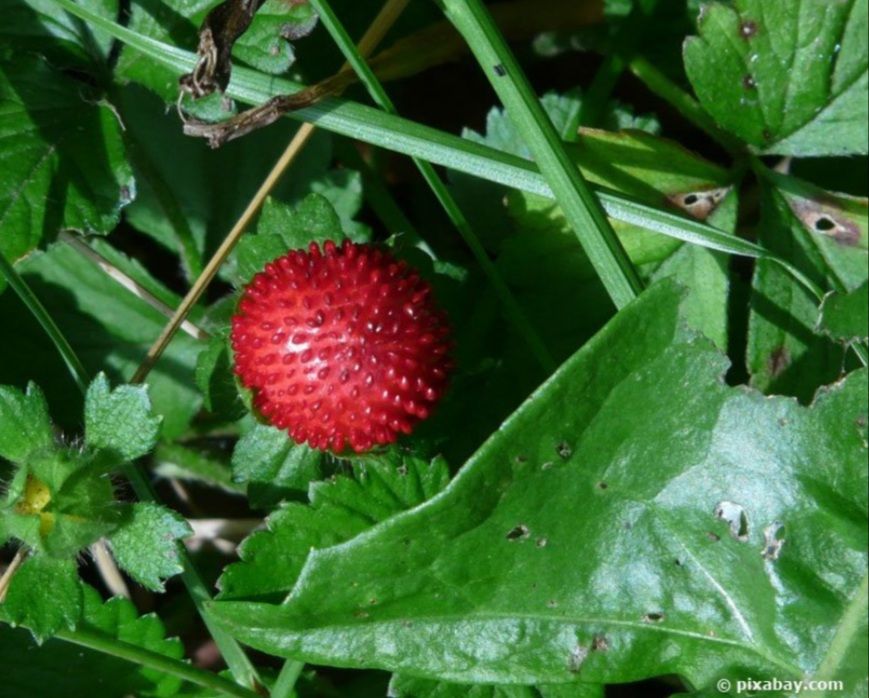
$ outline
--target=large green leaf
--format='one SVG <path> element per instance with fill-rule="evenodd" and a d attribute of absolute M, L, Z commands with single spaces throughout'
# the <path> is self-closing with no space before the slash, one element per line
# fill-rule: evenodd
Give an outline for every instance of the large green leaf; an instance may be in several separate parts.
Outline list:
<path fill-rule="evenodd" d="M 132 199 L 135 190 L 131 171 L 124 158 L 120 124 L 110 105 L 98 101 L 98 95 L 89 94 L 88 86 L 58 72 L 42 58 L 25 55 L 12 59 L 0 58 L 0 230 L 0 252 L 13 261 L 25 255 L 46 238 L 52 239 L 61 228 L 74 228 L 86 233 L 109 233 L 117 223 L 121 207 Z"/>
<path fill-rule="evenodd" d="M 389 686 L 389 698 L 604 698 L 603 686 L 595 684 L 575 684 L 534 687 L 518 685 L 493 686 L 489 685 L 466 685 L 445 683 L 405 676 L 395 676 Z"/>
<path fill-rule="evenodd" d="M 865 153 L 869 150 L 869 114 L 867 106 L 867 0 L 736 0 L 733 6 L 715 2 L 701 10 L 698 25 L 700 36 L 689 38 L 684 47 L 685 69 L 704 108 L 723 126 L 763 153 L 802 156 L 837 155 Z"/>
<path fill-rule="evenodd" d="M 867 373 L 863 370 L 823 392 L 811 408 L 724 385 L 721 376 L 727 361 L 679 320 L 680 293 L 671 284 L 656 285 L 617 316 L 528 400 L 465 466 L 444 493 L 344 544 L 312 552 L 284 605 L 218 601 L 213 611 L 239 638 L 265 651 L 319 663 L 385 668 L 454 681 L 517 683 L 628 681 L 676 673 L 697 689 L 723 677 L 799 677 L 839 665 L 851 675 L 866 675 L 865 659 L 856 659 L 865 625 L 867 479 L 865 433 Z"/>
<path fill-rule="evenodd" d="M 68 244 L 56 244 L 44 252 L 35 253 L 18 264 L 18 270 L 34 290 L 90 372 L 105 371 L 114 384 L 127 381 L 166 322 L 166 318 L 142 300 L 121 287 L 100 268 Z M 0 298 L 0 316 L 16 330 L 15 342 L 4 342 L 0 348 L 0 382 L 19 384 L 31 378 L 43 386 L 56 421 L 64 427 L 75 428 L 81 423 L 81 406 L 76 397 L 77 391 L 57 358 L 55 349 L 15 297 L 5 293 Z M 200 347 L 196 340 L 182 334 L 175 338 L 161 361 L 149 377 L 149 394 L 155 413 L 163 417 L 162 435 L 171 438 L 182 433 L 201 406 L 201 398 L 193 384 L 193 370 Z M 131 276 L 170 307 L 178 306 L 178 298 L 150 276 L 142 267 L 102 241 L 95 241 L 94 248 L 112 264 Z M 200 316 L 194 312 L 194 321 Z"/>

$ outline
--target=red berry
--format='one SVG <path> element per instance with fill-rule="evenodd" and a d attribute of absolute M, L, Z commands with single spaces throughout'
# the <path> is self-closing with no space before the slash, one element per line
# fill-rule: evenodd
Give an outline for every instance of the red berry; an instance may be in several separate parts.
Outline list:
<path fill-rule="evenodd" d="M 448 329 L 445 315 L 433 303 L 430 286 L 407 264 L 374 247 L 345 241 L 341 247 L 326 241 L 322 250 L 312 243 L 308 252 L 294 251 L 269 263 L 247 286 L 232 322 L 231 340 L 235 358 L 235 372 L 254 395 L 254 405 L 275 426 L 286 430 L 295 441 L 339 453 L 347 446 L 358 452 L 395 441 L 400 433 L 410 433 L 416 421 L 427 417 L 444 392 L 450 367 Z"/>

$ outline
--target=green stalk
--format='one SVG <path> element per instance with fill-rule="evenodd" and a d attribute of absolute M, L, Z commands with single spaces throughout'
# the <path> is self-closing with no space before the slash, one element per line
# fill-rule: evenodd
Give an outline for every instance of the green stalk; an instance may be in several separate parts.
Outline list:
<path fill-rule="evenodd" d="M 258 694 L 218 675 L 195 667 L 189 664 L 123 641 L 86 630 L 79 629 L 74 631 L 61 630 L 56 633 L 55 637 L 64 641 L 116 657 L 141 666 L 156 670 L 213 691 L 238 698 L 262 698 Z"/>
<path fill-rule="evenodd" d="M 700 103 L 663 73 L 643 56 L 636 56 L 629 62 L 629 69 L 650 91 L 672 105 L 684 118 L 704 132 L 723 147 L 732 155 L 737 156 L 744 151 L 744 146 L 740 141 L 718 127 L 712 118 Z"/>
<path fill-rule="evenodd" d="M 17 272 L 1 251 L 0 253 L 0 272 L 49 337 L 66 365 L 72 377 L 82 394 L 86 393 L 89 381 L 86 370 L 70 345 L 40 301 L 29 286 Z"/>
<path fill-rule="evenodd" d="M 641 281 L 598 201 L 577 167 L 571 160 L 552 123 L 488 11 L 480 0 L 437 0 L 450 20 L 464 37 L 505 107 L 520 134 L 533 154 L 540 169 L 593 266 L 616 306 L 622 308 L 636 297 L 642 289 Z"/>
<path fill-rule="evenodd" d="M 239 684 L 248 688 L 253 688 L 261 684 L 256 670 L 243 650 L 236 640 L 213 621 L 205 605 L 211 601 L 211 595 L 195 567 L 183 543 L 177 541 L 176 546 L 183 570 L 180 576 L 200 616 L 231 672 Z M 129 480 L 138 499 L 142 501 L 157 502 L 158 498 L 149 481 L 135 464 L 130 464 L 126 471 Z"/>
<path fill-rule="evenodd" d="M 305 666 L 304 662 L 292 660 L 286 660 L 273 686 L 270 694 L 270 698 L 289 698 L 293 693 L 296 684 Z"/>
<path fill-rule="evenodd" d="M 413 161 L 449 218 L 471 251 L 496 293 L 508 318 L 525 341 L 538 362 L 547 374 L 555 371 L 557 364 L 497 270 L 466 217 L 443 181 L 429 162 L 415 157 Z M 320 19 L 378 106 L 391 115 L 398 114 L 395 106 L 382 85 L 359 52 L 327 0 L 310 0 Z"/>
<path fill-rule="evenodd" d="M 582 96 L 581 107 L 567 127 L 566 141 L 575 142 L 579 141 L 579 127 L 584 126 L 593 127 L 598 125 L 602 117 L 613 90 L 625 69 L 627 64 L 624 58 L 619 54 L 611 54 L 606 57 L 597 72 L 589 88 Z"/>

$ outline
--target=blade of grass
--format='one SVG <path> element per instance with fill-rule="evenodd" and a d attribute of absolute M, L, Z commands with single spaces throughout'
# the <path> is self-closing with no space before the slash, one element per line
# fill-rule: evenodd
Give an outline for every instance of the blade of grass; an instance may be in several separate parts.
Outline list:
<path fill-rule="evenodd" d="M 0 273 L 5 279 L 44 330 L 61 356 L 76 384 L 84 395 L 87 390 L 89 381 L 87 376 L 87 372 L 72 348 L 38 298 L 29 286 L 20 276 L 2 252 L 0 252 Z"/>
<path fill-rule="evenodd" d="M 156 670 L 221 694 L 238 698 L 261 698 L 260 694 L 236 684 L 216 674 L 198 668 L 190 664 L 117 639 L 108 637 L 95 632 L 80 629 L 74 631 L 60 630 L 55 637 L 64 641 L 119 658 L 134 664 Z"/>
<path fill-rule="evenodd" d="M 534 163 L 511 154 L 344 99 L 330 98 L 288 115 L 293 119 L 314 123 L 320 128 L 394 152 L 414 157 L 515 189 L 553 199 L 553 193 Z M 195 54 L 165 44 L 134 32 L 68 0 L 55 0 L 57 4 L 150 58 L 170 68 L 179 75 L 189 72 L 196 64 Z M 304 90 L 304 85 L 236 66 L 227 93 L 230 97 L 244 103 L 259 104 L 278 94 L 289 94 Z M 601 201 L 610 216 L 618 220 L 629 213 L 632 221 L 645 216 L 653 217 L 658 210 L 615 193 L 600 194 Z M 680 217 L 672 217 L 657 231 L 681 239 Z"/>
<path fill-rule="evenodd" d="M 481 242 L 444 182 L 429 162 L 419 158 L 413 158 L 414 163 L 449 218 L 469 248 L 498 296 L 507 317 L 527 344 L 534 356 L 545 372 L 552 373 L 558 365 L 490 259 Z M 327 0 L 310 0 L 320 19 L 368 91 L 373 100 L 387 113 L 397 115 L 397 110 L 381 83 L 367 64 Z"/>
<path fill-rule="evenodd" d="M 332 98 L 288 115 L 293 119 L 314 122 L 317 126 L 338 134 L 398 153 L 422 158 L 432 163 L 512 188 L 553 199 L 553 192 L 533 162 L 351 101 Z M 722 232 L 704 223 L 634 201 L 625 195 L 597 188 L 598 199 L 609 216 L 622 222 L 635 224 L 670 237 L 710 249 L 743 256 L 774 259 L 789 271 L 814 294 L 818 289 L 789 265 L 757 245 Z M 55 0 L 58 5 L 181 75 L 191 70 L 196 64 L 196 55 L 136 33 L 68 0 Z M 243 103 L 260 104 L 277 94 L 299 92 L 303 85 L 236 66 L 227 94 Z"/>
<path fill-rule="evenodd" d="M 642 284 L 629 258 L 594 194 L 565 149 L 552 123 L 487 9 L 480 0 L 437 0 L 447 17 L 464 37 L 506 109 L 517 130 L 533 154 L 540 169 L 593 266 L 616 306 L 621 308 L 635 298 L 642 289 Z"/>

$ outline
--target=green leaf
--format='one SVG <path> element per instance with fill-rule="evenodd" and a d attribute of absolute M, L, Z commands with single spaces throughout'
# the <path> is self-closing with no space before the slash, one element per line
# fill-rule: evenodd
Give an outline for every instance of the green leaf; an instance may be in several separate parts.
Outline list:
<path fill-rule="evenodd" d="M 244 63 L 264 72 L 275 74 L 285 74 L 296 58 L 289 38 L 307 35 L 317 22 L 316 15 L 308 3 L 296 3 L 288 5 L 284 0 L 267 0 L 257 12 L 251 25 L 233 46 L 233 52 L 237 59 Z M 186 11 L 187 3 L 179 3 L 180 7 Z"/>
<path fill-rule="evenodd" d="M 291 497 L 307 490 L 309 483 L 322 477 L 326 455 L 303 444 L 295 444 L 284 431 L 267 425 L 257 424 L 238 441 L 232 455 L 233 482 L 247 484 L 248 498 L 254 507 L 266 509 L 272 508 L 284 499 Z"/>
<path fill-rule="evenodd" d="M 91 448 L 109 450 L 122 456 L 124 460 L 130 461 L 145 455 L 153 449 L 159 436 L 161 419 L 153 414 L 147 386 L 123 385 L 111 390 L 108 380 L 101 372 L 90 385 L 85 399 L 85 444 Z"/>
<path fill-rule="evenodd" d="M 33 254 L 18 264 L 18 270 L 37 295 L 92 375 L 104 370 L 113 384 L 128 381 L 167 321 L 162 314 L 134 295 L 121 287 L 100 268 L 68 244 L 55 244 L 46 251 Z M 0 345 L 0 382 L 21 384 L 22 379 L 38 376 L 57 423 L 70 430 L 79 428 L 81 423 L 81 404 L 76 397 L 77 389 L 58 360 L 55 349 L 16 298 L 4 294 L 0 296 L 0 314 L 16 331 L 16 341 Z M 201 397 L 193 384 L 193 370 L 201 346 L 191 337 L 179 333 L 149 377 L 149 394 L 155 413 L 163 416 L 162 436 L 173 439 L 184 431 L 201 406 Z M 139 282 L 170 307 L 176 307 L 181 301 L 154 279 L 140 266 L 102 241 L 94 241 L 93 248 L 113 265 Z M 191 319 L 195 322 L 200 316 L 195 312 Z"/>
<path fill-rule="evenodd" d="M 221 599 L 260 599 L 281 600 L 292 587 L 310 551 L 343 542 L 395 514 L 415 506 L 432 497 L 444 488 L 449 479 L 449 472 L 444 461 L 436 459 L 430 463 L 392 449 L 383 454 L 358 457 L 351 474 L 312 484 L 309 491 L 310 505 L 290 503 L 273 513 L 267 520 L 268 530 L 253 533 L 239 548 L 241 561 L 226 568 L 220 580 Z"/>
<path fill-rule="evenodd" d="M 113 41 L 111 36 L 81 23 L 68 13 L 58 12 L 55 4 L 49 0 L 8 0 L 2 3 L 4 21 L 0 29 L 0 36 L 7 45 L 68 61 L 71 57 L 80 59 L 87 68 L 90 63 L 102 64 L 106 61 Z M 115 19 L 118 14 L 118 0 L 79 0 L 81 4 L 106 19 Z"/>
<path fill-rule="evenodd" d="M 55 443 L 53 429 L 44 395 L 36 384 L 28 383 L 26 394 L 10 386 L 0 386 L 0 457 L 15 462 L 24 462 L 31 453 L 52 449 Z"/>
<path fill-rule="evenodd" d="M 849 293 L 844 294 L 833 292 L 826 296 L 821 306 L 818 327 L 820 331 L 828 335 L 837 341 L 847 343 L 858 341 L 869 342 L 869 284 L 864 283 L 861 287 Z"/>
<path fill-rule="evenodd" d="M 790 217 L 795 219 L 794 227 L 817 269 L 829 277 L 831 284 L 835 287 L 852 290 L 864 283 L 869 275 L 869 200 L 835 192 L 830 192 L 796 178 L 763 169 L 762 176 L 776 189 L 776 193 L 790 210 Z"/>
<path fill-rule="evenodd" d="M 113 656 L 51 638 L 41 646 L 37 645 L 26 631 L 0 624 L 0 672 L 4 677 L 4 698 L 30 698 L 43 695 L 63 695 L 69 698 L 115 697 L 133 695 L 149 698 L 167 698 L 178 694 L 180 686 L 177 680 L 160 672 L 139 667 Z M 178 660 L 183 656 L 183 647 L 177 639 L 166 640 L 164 626 L 155 615 L 138 616 L 131 602 L 117 597 L 103 603 L 96 591 L 85 585 L 83 589 L 83 611 L 79 626 Z"/>
<path fill-rule="evenodd" d="M 39 643 L 62 629 L 71 629 L 75 627 L 80 617 L 82 606 L 82 590 L 75 563 L 70 560 L 58 560 L 43 555 L 35 554 L 25 561 L 13 578 L 4 601 L 0 606 L 0 618 L 10 623 L 27 627 Z"/>
<path fill-rule="evenodd" d="M 348 237 L 359 243 L 368 240 L 367 234 L 361 237 L 345 234 L 340 217 L 330 201 L 320 194 L 310 194 L 293 208 L 270 197 L 266 202 L 258 221 L 255 235 L 246 235 L 240 242 L 235 251 L 237 284 L 248 283 L 254 275 L 262 270 L 266 263 L 294 249 L 305 249 L 312 243 L 321 244 L 328 240 L 339 243 Z"/>
<path fill-rule="evenodd" d="M 603 698 L 605 689 L 601 685 L 576 683 L 535 687 L 527 686 L 503 685 L 496 686 L 486 685 L 471 685 L 453 684 L 400 675 L 395 675 L 390 683 L 388 695 L 392 698 Z"/>
<path fill-rule="evenodd" d="M 19 259 L 62 228 L 73 228 L 89 234 L 107 234 L 117 225 L 121 208 L 133 198 L 135 188 L 131 172 L 124 157 L 120 124 L 110 105 L 89 94 L 86 85 L 56 71 L 43 58 L 21 55 L 12 60 L 0 60 L 0 226 L 4 230 L 0 240 L 0 252 L 11 261 Z"/>
<path fill-rule="evenodd" d="M 184 654 L 184 647 L 178 639 L 165 639 L 165 627 L 155 614 L 139 616 L 135 606 L 130 601 L 118 597 L 112 598 L 104 603 L 97 592 L 86 584 L 83 588 L 84 594 L 84 604 L 81 628 L 89 630 L 93 630 L 126 643 L 134 645 L 176 659 L 181 659 Z M 124 679 L 129 685 L 140 686 L 135 692 L 145 690 L 156 696 L 171 696 L 176 694 L 181 686 L 181 681 L 173 677 L 151 669 L 139 667 L 133 670 L 127 664 Z M 100 670 L 99 675 L 103 681 L 106 674 Z"/>
<path fill-rule="evenodd" d="M 726 351 L 728 344 L 728 309 L 730 301 L 729 261 L 726 255 L 693 245 L 684 244 L 657 268 L 652 276 L 653 280 L 672 278 L 689 290 L 683 308 L 687 323 L 712 339 L 720 350 Z M 709 216 L 708 221 L 719 229 L 734 232 L 737 224 L 738 204 L 738 192 L 731 190 Z"/>
<path fill-rule="evenodd" d="M 173 511 L 153 503 L 144 502 L 130 505 L 127 516 L 108 539 L 116 561 L 132 578 L 150 590 L 160 592 L 164 590 L 163 580 L 179 573 L 183 570 L 178 554 L 178 541 L 190 535 L 192 530 L 185 520 Z"/>
<path fill-rule="evenodd" d="M 756 264 L 753 282 L 746 361 L 753 386 L 765 392 L 793 395 L 808 403 L 817 388 L 836 379 L 843 361 L 843 349 L 828 338 L 815 333 L 819 299 L 799 284 L 777 264 L 761 259 Z M 760 239 L 765 248 L 788 260 L 821 287 L 837 287 L 839 275 L 834 270 L 841 269 L 849 279 L 862 262 L 864 280 L 868 269 L 866 251 L 845 245 L 806 225 L 797 212 L 814 210 L 814 206 L 794 207 L 794 201 L 783 189 L 764 186 L 762 191 Z M 833 260 L 835 269 L 826 261 Z"/>
<path fill-rule="evenodd" d="M 869 148 L 869 114 L 867 110 L 867 10 L 867 0 L 832 2 L 821 0 L 736 0 L 734 6 L 717 3 L 702 8 L 698 22 L 700 37 L 690 37 L 684 45 L 685 68 L 700 101 L 717 122 L 762 153 L 799 156 L 865 154 Z"/>
<path fill-rule="evenodd" d="M 227 342 L 227 333 L 223 332 L 210 338 L 206 347 L 198 356 L 194 378 L 197 386 L 203 395 L 203 403 L 206 410 L 228 421 L 234 421 L 242 417 L 247 410 L 240 398 L 233 371 L 229 348 Z"/>
<path fill-rule="evenodd" d="M 623 682 L 676 673 L 698 690 L 723 677 L 803 678 L 838 660 L 863 640 L 867 497 L 866 445 L 859 424 L 867 415 L 867 373 L 865 368 L 824 391 L 811 408 L 724 385 L 726 359 L 680 321 L 680 291 L 659 283 L 619 314 L 527 401 L 465 466 L 443 494 L 336 547 L 312 551 L 284 604 L 217 601 L 214 612 L 239 639 L 264 651 L 318 663 L 381 668 L 451 681 L 500 683 Z"/>

